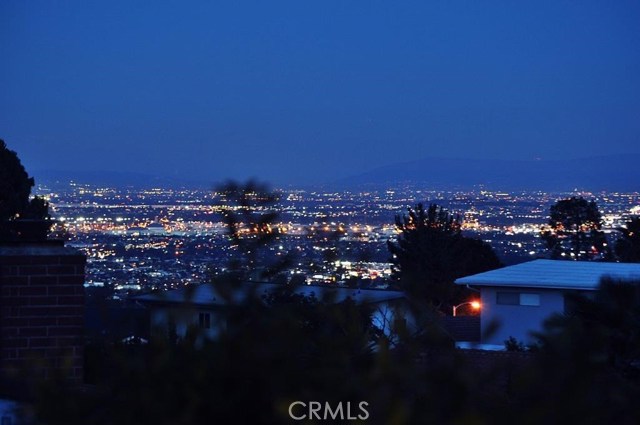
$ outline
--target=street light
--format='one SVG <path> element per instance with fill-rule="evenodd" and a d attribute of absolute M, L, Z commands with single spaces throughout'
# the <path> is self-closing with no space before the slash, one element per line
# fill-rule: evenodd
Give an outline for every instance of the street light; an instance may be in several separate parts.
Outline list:
<path fill-rule="evenodd" d="M 456 317 L 457 309 L 465 305 L 471 305 L 471 306 L 474 310 L 478 310 L 481 308 L 481 304 L 479 301 L 476 300 L 472 301 L 466 302 L 453 306 L 453 316 Z"/>

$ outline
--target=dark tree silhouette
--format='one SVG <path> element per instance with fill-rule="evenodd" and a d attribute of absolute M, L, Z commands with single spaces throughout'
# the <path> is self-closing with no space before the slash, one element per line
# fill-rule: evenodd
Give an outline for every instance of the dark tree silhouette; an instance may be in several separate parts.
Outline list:
<path fill-rule="evenodd" d="M 614 423 L 635 424 L 640 422 L 640 411 L 637 407 L 637 400 L 640 395 L 640 369 L 638 363 L 640 356 L 640 282 L 622 282 L 603 280 L 598 291 L 592 297 L 576 294 L 567 294 L 567 313 L 557 314 L 546 321 L 543 331 L 538 334 L 539 344 L 534 361 L 515 389 L 518 394 L 514 401 L 514 408 L 523 410 L 523 417 L 528 417 L 532 423 Z"/>
<path fill-rule="evenodd" d="M 17 155 L 15 151 L 9 150 L 4 141 L 0 138 L 0 239 L 13 239 L 22 235 L 31 234 L 35 231 L 35 236 L 45 238 L 49 228 L 49 223 L 29 223 L 28 229 L 23 220 L 44 220 L 49 218 L 48 209 L 48 204 L 44 199 L 37 197 L 30 200 L 31 189 L 34 185 L 34 179 L 29 176 Z M 17 219 L 21 222 L 16 223 Z"/>
<path fill-rule="evenodd" d="M 610 253 L 605 235 L 601 230 L 601 215 L 595 201 L 588 201 L 581 197 L 573 197 L 557 201 L 550 209 L 550 216 L 547 227 L 542 231 L 541 236 L 545 241 L 552 257 L 558 259 L 564 258 L 578 260 L 597 260 L 610 258 Z"/>
<path fill-rule="evenodd" d="M 615 249 L 616 255 L 621 262 L 640 262 L 640 217 L 633 217 L 627 222 L 625 226 L 617 229 L 623 236 L 616 242 Z"/>
<path fill-rule="evenodd" d="M 460 277 L 501 267 L 501 263 L 490 246 L 480 240 L 464 237 L 461 232 L 461 222 L 459 216 L 453 216 L 443 208 L 432 203 L 426 211 L 421 203 L 414 208 L 408 208 L 408 214 L 396 216 L 396 227 L 399 232 L 397 242 L 389 241 L 388 248 L 392 255 L 393 275 L 401 287 L 414 298 L 427 301 L 437 308 L 448 312 L 450 306 L 463 300 L 467 294 L 465 290 L 455 285 L 454 280 Z"/>
<path fill-rule="evenodd" d="M 271 245 L 280 235 L 280 231 L 277 225 L 278 212 L 274 209 L 279 199 L 278 194 L 270 190 L 268 185 L 254 181 L 249 181 L 242 184 L 230 181 L 217 188 L 216 191 L 223 205 L 222 216 L 223 221 L 227 227 L 227 233 L 231 246 L 237 253 L 229 261 L 226 273 L 222 276 L 223 280 L 233 280 L 237 282 L 246 282 L 252 280 L 263 280 L 272 278 L 283 270 L 291 261 L 290 255 L 286 255 L 276 259 L 268 259 L 268 254 L 265 249 Z"/>
<path fill-rule="evenodd" d="M 4 141 L 0 138 L 0 220 L 6 220 L 15 218 L 25 212 L 29 204 L 29 197 L 31 189 L 34 185 L 34 179 L 28 175 L 15 151 L 9 150 Z"/>

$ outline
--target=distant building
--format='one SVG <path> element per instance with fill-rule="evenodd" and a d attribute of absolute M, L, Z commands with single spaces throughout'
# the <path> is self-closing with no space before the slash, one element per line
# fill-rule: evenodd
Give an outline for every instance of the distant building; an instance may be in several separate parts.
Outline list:
<path fill-rule="evenodd" d="M 127 233 L 130 235 L 134 236 L 138 236 L 144 233 L 146 229 L 142 227 L 138 226 L 134 226 L 127 229 Z"/>
<path fill-rule="evenodd" d="M 165 228 L 162 224 L 155 222 L 148 225 L 145 230 L 145 233 L 149 235 L 165 235 L 167 232 Z"/>
<path fill-rule="evenodd" d="M 21 408 L 20 404 L 13 400 L 4 399 L 0 399 L 0 425 L 17 425 L 20 418 L 19 416 L 20 408 Z"/>
<path fill-rule="evenodd" d="M 134 236 L 145 236 L 162 235 L 166 235 L 167 231 L 164 226 L 160 223 L 154 222 L 145 227 L 136 226 L 130 227 L 127 231 L 128 234 Z"/>
<path fill-rule="evenodd" d="M 226 326 L 226 312 L 230 306 L 243 302 L 251 291 L 257 296 L 267 295 L 281 289 L 283 285 L 267 283 L 246 283 L 242 289 L 233 293 L 232 297 L 222 295 L 213 284 L 205 284 L 168 291 L 136 296 L 134 299 L 148 306 L 150 310 L 151 327 L 168 331 L 173 327 L 177 336 L 181 337 L 185 336 L 188 328 L 192 326 L 200 328 L 205 337 L 215 339 Z M 374 304 L 376 308 L 372 318 L 373 324 L 384 331 L 388 331 L 391 320 L 392 310 L 391 306 L 405 299 L 404 292 L 382 290 L 362 289 L 353 289 L 341 287 L 302 285 L 295 288 L 294 293 L 306 296 L 313 296 L 319 300 L 330 299 L 337 304 L 350 298 L 357 304 Z"/>
<path fill-rule="evenodd" d="M 544 320 L 554 313 L 565 313 L 565 295 L 569 292 L 592 293 L 597 290 L 601 280 L 606 277 L 615 279 L 640 281 L 640 264 L 546 260 L 536 260 L 516 265 L 461 278 L 456 280 L 456 284 L 479 288 L 481 293 L 481 344 L 504 346 L 504 340 L 513 337 L 525 343 L 534 342 L 531 332 L 540 331 Z M 496 331 L 487 333 L 495 324 L 500 324 Z"/>

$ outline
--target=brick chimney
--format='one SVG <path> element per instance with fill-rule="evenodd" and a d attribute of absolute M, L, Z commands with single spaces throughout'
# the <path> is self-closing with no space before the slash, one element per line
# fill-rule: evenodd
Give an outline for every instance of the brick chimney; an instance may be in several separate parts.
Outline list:
<path fill-rule="evenodd" d="M 12 242 L 0 244 L 0 381 L 19 382 L 25 379 L 41 379 L 61 374 L 71 382 L 81 383 L 83 378 L 84 302 L 85 256 L 76 250 L 65 246 L 62 241 L 44 241 L 40 242 Z"/>

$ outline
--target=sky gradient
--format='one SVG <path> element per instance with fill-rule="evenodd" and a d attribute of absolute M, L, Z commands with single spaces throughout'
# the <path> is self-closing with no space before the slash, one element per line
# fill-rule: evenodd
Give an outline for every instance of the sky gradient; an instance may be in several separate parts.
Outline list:
<path fill-rule="evenodd" d="M 640 2 L 630 1 L 486 1 L 361 1 L 259 1 L 153 2 L 0 1 L 0 135 L 32 170 L 84 170 L 134 171 L 186 178 L 215 180 L 253 176 L 279 184 L 321 182 L 356 174 L 383 165 L 426 157 L 502 159 L 572 158 L 640 152 Z"/>

